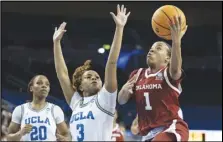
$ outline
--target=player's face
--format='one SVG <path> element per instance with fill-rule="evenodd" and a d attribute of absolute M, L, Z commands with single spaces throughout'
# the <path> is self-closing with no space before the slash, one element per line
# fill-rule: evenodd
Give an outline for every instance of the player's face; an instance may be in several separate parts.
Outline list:
<path fill-rule="evenodd" d="M 33 84 L 30 88 L 30 91 L 34 93 L 32 94 L 36 96 L 35 97 L 41 98 L 39 99 L 46 98 L 48 96 L 50 89 L 50 84 L 48 79 L 44 76 L 40 75 L 41 76 L 38 76 L 34 79 Z"/>
<path fill-rule="evenodd" d="M 169 58 L 167 52 L 168 54 L 167 50 L 168 52 L 169 48 L 164 42 L 155 42 L 152 46 L 147 55 L 147 63 L 148 65 L 152 64 L 156 64 L 165 63 L 167 60 Z"/>
<path fill-rule="evenodd" d="M 97 72 L 96 72 L 92 70 L 89 70 L 85 72 L 82 76 L 82 82 L 80 88 L 81 91 L 89 92 L 88 93 L 93 95 L 97 93 L 102 87 L 102 82 L 100 77 Z"/>

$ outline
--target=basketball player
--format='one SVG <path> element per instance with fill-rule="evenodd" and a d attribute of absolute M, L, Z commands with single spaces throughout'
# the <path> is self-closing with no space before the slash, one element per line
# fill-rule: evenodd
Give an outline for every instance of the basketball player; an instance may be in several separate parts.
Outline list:
<path fill-rule="evenodd" d="M 7 140 L 10 141 L 56 141 L 56 129 L 58 129 L 59 133 L 69 140 L 71 140 L 71 135 L 70 137 L 69 131 L 66 124 L 64 120 L 64 114 L 60 107 L 51 103 L 47 102 L 46 101 L 46 97 L 48 96 L 50 89 L 50 85 L 49 81 L 46 76 L 40 75 L 35 75 L 31 80 L 28 85 L 28 92 L 32 94 L 33 96 L 32 102 L 25 103 L 16 107 L 13 112 L 12 117 L 12 119 L 9 128 L 9 133 L 7 136 Z"/>
<path fill-rule="evenodd" d="M 145 137 L 144 141 L 188 141 L 188 127 L 187 125 L 178 114 L 179 107 L 180 107 L 179 103 L 178 98 L 182 90 L 181 89 L 180 83 L 183 77 L 182 67 L 181 46 L 181 39 L 186 31 L 187 27 L 181 32 L 181 18 L 175 17 L 171 20 L 170 25 L 172 40 L 172 49 L 167 43 L 160 41 L 154 43 L 151 48 L 147 55 L 147 59 L 148 68 L 141 68 L 132 72 L 129 81 L 124 85 L 120 91 L 118 96 L 118 100 L 120 104 L 125 104 L 131 96 L 135 98 L 138 117 L 138 121 L 139 129 L 138 134 Z"/>
<path fill-rule="evenodd" d="M 113 122 L 113 126 L 112 137 L 112 141 L 121 142 L 119 141 L 124 141 L 124 134 L 122 130 L 121 131 L 119 124 L 115 121 L 117 121 L 118 115 L 118 114 L 116 110 Z"/>
<path fill-rule="evenodd" d="M 127 19 L 130 13 L 126 14 L 126 9 L 122 4 L 121 9 L 119 5 L 117 7 L 117 15 L 111 12 L 111 14 L 116 24 L 116 28 L 114 37 L 105 69 L 105 75 L 104 84 L 102 88 L 102 82 L 100 77 L 96 71 L 90 69 L 90 60 L 86 61 L 84 65 L 76 69 L 74 73 L 72 78 L 72 82 L 70 81 L 67 68 L 62 54 L 60 41 L 61 41 L 63 34 L 67 31 L 65 30 L 66 22 L 62 23 L 58 29 L 56 28 L 53 38 L 54 44 L 54 53 L 55 65 L 58 78 L 64 94 L 65 98 L 67 102 L 70 106 L 72 110 L 72 115 L 70 119 L 70 129 L 72 136 L 72 141 L 111 141 L 112 130 L 113 126 L 113 119 L 115 111 L 117 94 L 117 79 L 116 74 L 117 66 L 117 62 L 120 51 L 123 33 L 124 27 L 127 21 Z"/>

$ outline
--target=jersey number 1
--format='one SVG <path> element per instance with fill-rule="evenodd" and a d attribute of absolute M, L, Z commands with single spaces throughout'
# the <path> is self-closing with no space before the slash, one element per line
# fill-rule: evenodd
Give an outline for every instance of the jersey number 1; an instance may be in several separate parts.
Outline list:
<path fill-rule="evenodd" d="M 149 93 L 147 92 L 145 92 L 144 95 L 146 102 L 145 110 L 152 110 L 152 106 L 150 104 Z"/>

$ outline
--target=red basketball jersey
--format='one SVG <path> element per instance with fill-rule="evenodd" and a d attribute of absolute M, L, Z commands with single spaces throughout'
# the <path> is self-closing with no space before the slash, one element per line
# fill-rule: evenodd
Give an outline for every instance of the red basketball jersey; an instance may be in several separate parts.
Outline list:
<path fill-rule="evenodd" d="M 119 126 L 117 123 L 116 126 L 113 130 L 112 133 L 112 140 L 117 142 L 124 141 L 124 137 L 123 133 L 119 127 Z"/>
<path fill-rule="evenodd" d="M 181 92 L 181 87 L 180 85 L 181 79 L 180 79 L 176 81 L 170 78 L 169 70 L 168 67 L 166 67 L 159 70 L 159 71 L 155 73 L 151 73 L 151 72 L 150 68 L 144 69 L 140 69 L 132 72 L 130 76 L 130 79 L 134 74 L 138 73 L 138 76 L 137 81 L 133 89 L 135 99 L 136 103 L 136 107 L 138 115 L 139 125 L 139 130 L 141 135 L 146 135 L 151 129 L 162 126 L 167 126 L 171 124 L 174 119 L 182 119 L 178 116 L 179 104 L 178 97 Z"/>

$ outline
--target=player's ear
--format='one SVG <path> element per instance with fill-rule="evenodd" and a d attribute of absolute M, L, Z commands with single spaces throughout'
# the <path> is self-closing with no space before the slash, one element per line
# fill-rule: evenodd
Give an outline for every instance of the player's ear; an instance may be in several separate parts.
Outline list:
<path fill-rule="evenodd" d="M 83 90 L 82 83 L 79 87 L 79 90 L 83 92 Z"/>
<path fill-rule="evenodd" d="M 165 60 L 165 63 L 169 63 L 170 59 L 170 57 L 168 55 Z"/>
<path fill-rule="evenodd" d="M 30 86 L 29 91 L 32 92 L 33 92 L 33 86 Z"/>

